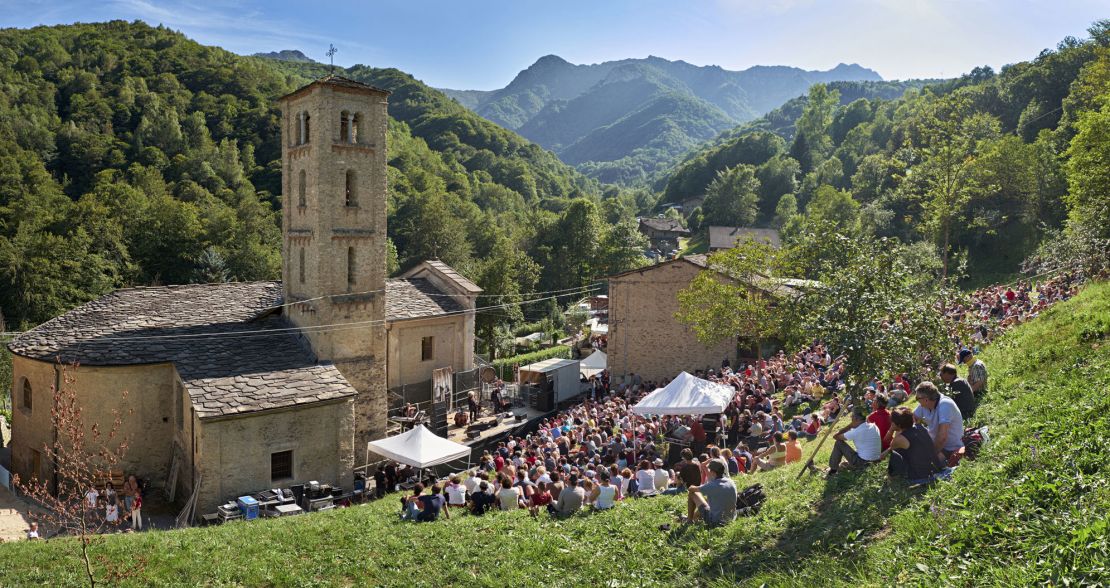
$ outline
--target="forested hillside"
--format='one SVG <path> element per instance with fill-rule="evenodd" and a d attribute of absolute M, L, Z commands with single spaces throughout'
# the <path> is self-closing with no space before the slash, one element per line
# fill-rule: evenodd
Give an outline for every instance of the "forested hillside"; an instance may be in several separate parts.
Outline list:
<path fill-rule="evenodd" d="M 657 172 L 671 166 L 675 159 L 697 145 L 742 122 L 748 121 L 805 92 L 811 84 L 839 80 L 881 80 L 877 73 L 860 66 L 842 64 L 828 71 L 808 71 L 784 66 L 758 66 L 742 71 L 729 71 L 716 66 L 701 66 L 654 57 L 621 60 L 588 65 L 574 65 L 555 55 L 547 55 L 519 74 L 506 88 L 488 92 L 444 90 L 449 95 L 481 115 L 556 152 L 566 162 L 600 181 L 642 185 Z"/>
<path fill-rule="evenodd" d="M 198 44 L 166 28 L 118 22 L 0 31 L 0 301 L 9 329 L 33 325 L 114 288 L 129 285 L 280 278 L 280 131 L 275 99 L 328 71 L 320 64 L 241 56 Z M 389 232 L 396 255 L 390 268 L 404 267 L 433 254 L 461 269 L 490 293 L 510 301 L 533 289 L 577 287 L 608 271 L 641 263 L 642 244 L 630 220 L 638 209 L 652 205 L 649 195 L 606 190 L 569 168 L 549 152 L 483 119 L 401 71 L 357 66 L 342 74 L 391 90 L 389 142 Z M 519 318 L 516 308 L 497 318 Z"/>
<path fill-rule="evenodd" d="M 816 221 L 830 221 L 845 229 L 856 229 L 909 242 L 925 240 L 934 244 L 949 273 L 957 273 L 964 259 L 976 280 L 1011 274 L 1051 231 L 1061 228 L 1070 211 L 1072 216 L 1107 218 L 1110 184 L 1095 162 L 1106 155 L 1106 116 L 1110 59 L 1108 23 L 1095 23 L 1087 40 L 1069 38 L 1030 61 L 1006 66 L 998 73 L 984 66 L 957 79 L 931 84 L 893 100 L 854 84 L 816 85 L 804 100 L 793 101 L 692 155 L 666 180 L 663 201 L 678 202 L 705 195 L 704 206 L 689 213 L 694 229 L 706 225 L 760 225 L 781 228 L 788 239 Z M 1097 221 L 1083 225 L 1105 231 Z"/>

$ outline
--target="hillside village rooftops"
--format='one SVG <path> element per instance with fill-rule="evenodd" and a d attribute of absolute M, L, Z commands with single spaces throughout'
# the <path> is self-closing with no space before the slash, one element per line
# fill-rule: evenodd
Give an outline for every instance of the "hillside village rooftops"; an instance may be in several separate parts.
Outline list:
<path fill-rule="evenodd" d="M 708 231 L 709 239 L 709 246 L 710 250 L 721 249 L 730 249 L 736 246 L 737 241 L 751 239 L 757 242 L 770 245 L 775 248 L 781 247 L 781 238 L 778 231 L 774 229 L 742 227 L 716 226 L 710 226 Z"/>
<path fill-rule="evenodd" d="M 118 290 L 81 306 L 16 337 L 8 346 L 14 354 L 42 361 L 95 366 L 142 365 L 172 363 L 182 378 L 200 418 L 211 418 L 348 397 L 357 393 L 332 363 L 319 362 L 300 338 L 299 330 L 279 313 L 283 303 L 281 281 L 128 288 Z M 423 278 L 388 280 L 386 291 L 386 321 L 428 317 L 465 310 L 462 304 Z"/>
<path fill-rule="evenodd" d="M 682 227 L 681 223 L 677 219 L 663 218 L 641 218 L 639 221 L 641 225 L 657 231 L 672 232 L 679 234 L 686 235 L 690 234 L 688 230 Z"/>

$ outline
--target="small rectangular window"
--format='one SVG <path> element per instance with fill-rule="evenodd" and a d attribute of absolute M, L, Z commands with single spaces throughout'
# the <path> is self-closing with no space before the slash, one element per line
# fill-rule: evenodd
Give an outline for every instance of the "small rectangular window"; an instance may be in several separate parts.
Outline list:
<path fill-rule="evenodd" d="M 431 361 L 434 357 L 434 337 L 429 336 L 422 338 L 421 347 L 421 361 Z"/>
<path fill-rule="evenodd" d="M 293 478 L 293 450 L 271 453 L 271 480 L 275 481 Z"/>

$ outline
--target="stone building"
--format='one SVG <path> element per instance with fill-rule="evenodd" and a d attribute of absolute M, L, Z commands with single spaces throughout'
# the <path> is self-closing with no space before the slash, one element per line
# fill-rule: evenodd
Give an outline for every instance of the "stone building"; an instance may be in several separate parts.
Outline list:
<path fill-rule="evenodd" d="M 781 248 L 781 239 L 778 229 L 719 226 L 710 226 L 708 230 L 709 246 L 709 252 L 735 248 L 738 242 L 745 241 L 749 239 L 777 248 Z"/>
<path fill-rule="evenodd" d="M 440 261 L 423 262 L 398 279 L 387 279 L 385 265 L 387 91 L 331 75 L 282 98 L 283 224 L 283 281 L 131 288 L 119 290 L 47 322 L 13 340 L 12 470 L 21 477 L 54 480 L 55 473 L 41 450 L 56 439 L 49 410 L 65 364 L 80 363 L 73 372 L 86 423 L 111 424 L 115 410 L 127 411 L 123 433 L 132 441 L 122 467 L 160 487 L 174 479 L 178 497 L 197 491 L 199 512 L 210 512 L 220 503 L 249 492 L 313 480 L 350 486 L 356 457 L 363 455 L 366 441 L 381 436 L 386 428 L 387 382 L 427 379 L 435 368 L 468 369 L 473 361 L 474 310 L 480 289 Z"/>
<path fill-rule="evenodd" d="M 678 220 L 667 218 L 640 218 L 638 225 L 639 231 L 649 239 L 652 248 L 663 250 L 673 250 L 678 248 L 679 238 L 689 236 L 690 232 L 682 226 Z"/>
<path fill-rule="evenodd" d="M 734 365 L 741 359 L 750 359 L 756 356 L 754 345 L 739 341 L 725 341 L 709 347 L 699 342 L 693 330 L 674 317 L 679 310 L 677 295 L 703 270 L 708 268 L 706 255 L 688 255 L 670 261 L 633 270 L 609 277 L 609 305 L 608 368 L 615 377 L 635 373 L 647 379 L 671 378 L 683 371 L 720 367 L 722 360 L 726 358 Z M 782 296 L 795 292 L 792 285 L 796 280 L 769 280 L 768 285 L 772 294 Z"/>

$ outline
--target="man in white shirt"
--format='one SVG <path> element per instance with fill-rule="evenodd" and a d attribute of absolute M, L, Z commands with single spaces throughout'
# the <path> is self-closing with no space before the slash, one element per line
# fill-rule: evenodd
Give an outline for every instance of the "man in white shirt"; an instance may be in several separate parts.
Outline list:
<path fill-rule="evenodd" d="M 668 469 L 664 467 L 664 463 L 662 459 L 658 458 L 654 462 L 655 469 L 654 480 L 654 486 L 657 491 L 661 492 L 669 488 L 671 481 L 670 473 Z"/>
<path fill-rule="evenodd" d="M 842 462 L 846 462 L 849 468 L 861 467 L 878 460 L 881 453 L 881 440 L 878 428 L 875 424 L 867 421 L 862 412 L 857 410 L 852 413 L 852 423 L 834 435 L 835 443 L 830 457 L 828 475 L 831 476 L 836 474 Z M 849 440 L 854 443 L 855 448 L 848 444 Z"/>

